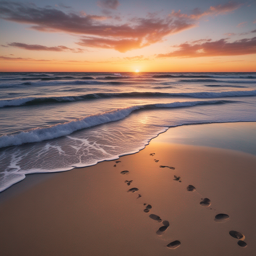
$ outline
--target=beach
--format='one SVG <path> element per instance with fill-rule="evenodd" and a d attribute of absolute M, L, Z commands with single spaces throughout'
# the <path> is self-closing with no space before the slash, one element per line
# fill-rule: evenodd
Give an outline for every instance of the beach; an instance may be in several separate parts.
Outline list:
<path fill-rule="evenodd" d="M 255 241 L 256 237 L 255 222 L 256 209 L 255 205 L 256 155 L 222 148 L 169 143 L 167 139 L 171 132 L 170 128 L 166 133 L 161 134 L 138 153 L 123 156 L 111 161 L 104 161 L 96 165 L 55 174 L 31 174 L 24 180 L 1 193 L 0 207 L 1 229 L 0 242 L 3 255 L 112 255 L 193 255 L 197 256 L 204 255 L 210 256 L 221 255 L 253 255 L 256 251 Z"/>
<path fill-rule="evenodd" d="M 14 1 L 0 0 L 1 37 L 0 42 L 0 256 L 256 256 L 256 37 L 256 1 L 213 0 L 209 1 L 174 0 L 142 1 L 107 0 L 85 1 L 18 0 Z"/>

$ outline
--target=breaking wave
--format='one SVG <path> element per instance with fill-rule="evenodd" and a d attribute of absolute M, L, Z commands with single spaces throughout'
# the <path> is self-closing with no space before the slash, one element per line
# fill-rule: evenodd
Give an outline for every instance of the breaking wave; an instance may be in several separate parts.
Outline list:
<path fill-rule="evenodd" d="M 101 114 L 89 116 L 79 120 L 56 125 L 48 128 L 40 128 L 19 133 L 18 134 L 1 136 L 0 139 L 0 148 L 25 144 L 28 143 L 41 142 L 41 141 L 53 139 L 68 135 L 76 131 L 84 129 L 93 127 L 99 125 L 121 120 L 127 117 L 135 111 L 142 110 L 151 109 L 170 108 L 174 108 L 191 107 L 201 105 L 209 105 L 220 104 L 233 103 L 236 101 L 218 100 L 212 101 L 199 101 L 177 102 L 161 104 L 150 104 L 134 106 L 126 108 L 121 109 L 117 109 L 113 111 Z"/>

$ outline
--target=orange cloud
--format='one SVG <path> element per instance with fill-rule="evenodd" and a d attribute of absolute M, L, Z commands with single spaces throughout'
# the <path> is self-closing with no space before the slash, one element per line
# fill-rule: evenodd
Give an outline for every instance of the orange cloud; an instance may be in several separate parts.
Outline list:
<path fill-rule="evenodd" d="M 9 43 L 8 46 L 15 47 L 16 47 L 27 50 L 42 51 L 53 51 L 57 52 L 70 51 L 74 53 L 80 53 L 84 51 L 84 50 L 80 48 L 74 49 L 64 46 L 46 47 L 48 46 L 39 45 L 23 44 L 25 43 L 12 42 L 14 43 Z"/>
<path fill-rule="evenodd" d="M 125 60 L 132 61 L 137 61 L 135 62 L 139 61 L 142 61 L 149 60 L 149 58 L 146 58 L 142 55 L 138 55 L 140 56 L 126 57 L 122 58 Z"/>
<path fill-rule="evenodd" d="M 248 22 L 242 22 L 238 24 L 237 27 L 242 27 Z"/>
<path fill-rule="evenodd" d="M 51 60 L 38 59 L 28 58 L 17 57 L 14 57 L 0 56 L 0 60 L 11 61 L 25 61 L 40 62 L 47 62 Z"/>
<path fill-rule="evenodd" d="M 165 54 L 160 54 L 156 57 L 195 57 L 218 56 L 232 56 L 241 55 L 256 54 L 256 37 L 253 38 L 245 39 L 238 40 L 230 43 L 226 41 L 228 39 L 223 39 L 216 41 L 205 42 L 200 44 L 186 43 L 182 44 L 178 46 L 180 49 L 176 51 Z"/>
<path fill-rule="evenodd" d="M 129 50 L 141 48 L 141 40 L 137 39 L 122 39 L 118 40 L 114 39 L 108 39 L 100 38 L 88 37 L 80 40 L 77 44 L 82 46 L 93 47 L 101 48 L 114 49 L 120 52 L 126 52 Z"/>

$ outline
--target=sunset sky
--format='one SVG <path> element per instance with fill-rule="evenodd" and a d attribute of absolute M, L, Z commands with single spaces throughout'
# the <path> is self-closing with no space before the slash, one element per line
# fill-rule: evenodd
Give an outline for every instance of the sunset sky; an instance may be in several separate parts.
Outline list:
<path fill-rule="evenodd" d="M 143 72 L 230 72 L 256 72 L 256 0 L 233 1 L 217 0 L 126 0 L 46 0 L 42 1 L 36 0 L 18 1 L 0 1 L 0 71 L 31 71 L 108 72 L 133 72 L 137 69 Z"/>

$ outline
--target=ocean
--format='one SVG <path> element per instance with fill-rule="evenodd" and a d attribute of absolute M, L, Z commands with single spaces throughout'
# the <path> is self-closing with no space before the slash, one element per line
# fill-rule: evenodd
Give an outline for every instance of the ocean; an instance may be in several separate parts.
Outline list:
<path fill-rule="evenodd" d="M 50 73 L 0 73 L 0 192 L 25 178 L 27 174 L 67 171 L 77 167 L 83 167 L 93 165 L 101 161 L 115 159 L 122 155 L 134 153 L 145 147 L 152 138 L 172 127 L 194 124 L 221 123 L 230 122 L 256 122 L 256 73 Z"/>

